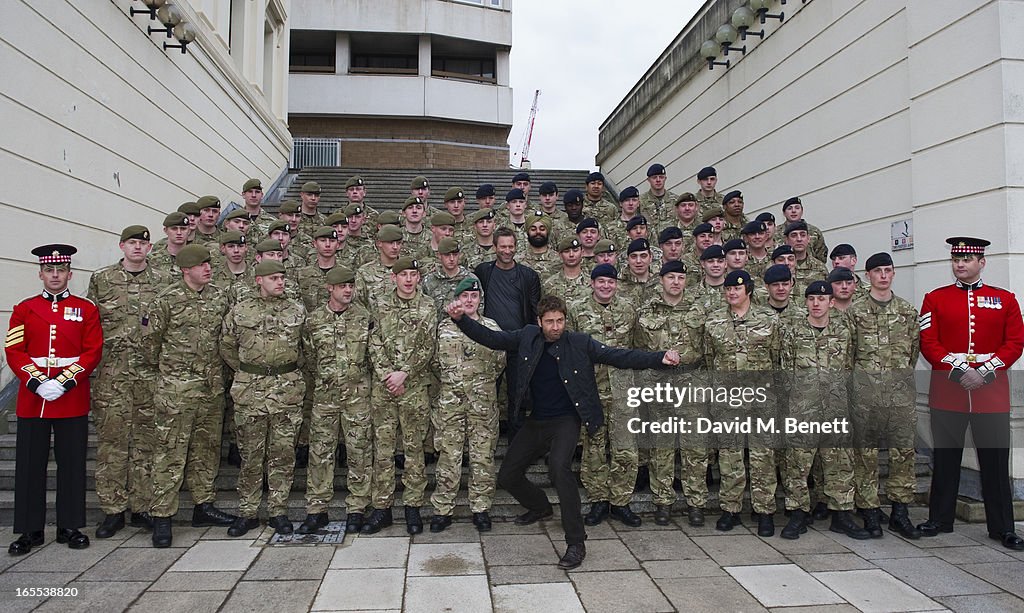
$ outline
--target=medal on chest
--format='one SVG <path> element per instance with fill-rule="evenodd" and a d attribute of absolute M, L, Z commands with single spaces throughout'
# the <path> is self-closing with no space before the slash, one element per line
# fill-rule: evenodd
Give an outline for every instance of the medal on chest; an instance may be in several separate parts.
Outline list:
<path fill-rule="evenodd" d="M 977 296 L 977 305 L 979 308 L 1002 309 L 1001 297 L 995 296 Z"/>
<path fill-rule="evenodd" d="M 79 322 L 83 321 L 82 313 L 82 309 L 79 307 L 64 307 L 63 319 L 67 321 L 74 321 Z"/>

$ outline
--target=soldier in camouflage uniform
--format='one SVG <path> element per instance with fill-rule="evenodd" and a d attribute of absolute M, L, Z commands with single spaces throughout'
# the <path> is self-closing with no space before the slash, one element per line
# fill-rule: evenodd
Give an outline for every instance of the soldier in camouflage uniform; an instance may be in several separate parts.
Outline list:
<path fill-rule="evenodd" d="M 416 196 L 411 196 L 405 200 L 402 209 L 402 215 L 404 219 L 402 226 L 403 234 L 402 255 L 415 258 L 419 255 L 429 251 L 429 245 L 431 238 L 431 233 L 426 230 L 425 220 L 427 209 L 426 200 Z"/>
<path fill-rule="evenodd" d="M 274 217 L 261 206 L 264 192 L 259 179 L 249 179 L 244 183 L 241 194 L 244 202 L 244 209 L 248 216 L 250 223 L 247 238 L 251 243 L 255 243 L 267 237 L 270 224 L 274 222 Z"/>
<path fill-rule="evenodd" d="M 582 269 L 582 247 L 578 239 L 573 236 L 568 236 L 562 239 L 558 247 L 562 266 L 559 272 L 551 275 L 542 281 L 542 291 L 544 295 L 553 295 L 557 296 L 567 303 L 585 299 L 590 292 L 589 275 Z"/>
<path fill-rule="evenodd" d="M 591 503 L 591 508 L 584 521 L 587 526 L 599 525 L 608 515 L 633 527 L 641 525 L 641 520 L 629 507 L 638 470 L 638 455 L 635 437 L 623 434 L 627 431 L 622 425 L 631 417 L 623 404 L 613 402 L 609 366 L 600 365 L 595 369 L 600 402 L 605 409 L 605 423 L 593 434 L 584 429 L 582 435 L 583 457 L 581 463 L 580 476 Z M 584 300 L 569 306 L 569 321 L 571 329 L 591 335 L 596 340 L 609 346 L 630 347 L 634 339 L 637 318 L 635 305 L 628 299 L 617 294 L 618 272 L 613 265 L 603 264 L 595 267 L 591 273 L 592 293 Z"/>
<path fill-rule="evenodd" d="M 347 214 L 352 214 L 348 211 L 348 207 L 355 205 L 360 207 L 365 217 L 365 227 L 360 228 L 355 235 L 358 236 L 365 234 L 368 241 L 372 243 L 377 227 L 381 222 L 378 220 L 380 213 L 369 204 L 365 202 L 366 189 L 365 182 L 359 175 L 348 178 L 345 185 L 346 195 L 348 202 L 345 208 Z"/>
<path fill-rule="evenodd" d="M 461 253 L 459 245 L 454 238 L 449 237 L 441 240 L 438 249 L 438 262 L 435 269 L 423 277 L 422 286 L 422 292 L 434 301 L 438 309 L 439 316 L 443 315 L 444 308 L 455 297 L 455 290 L 461 281 L 467 278 L 476 279 L 476 275 L 470 270 L 460 264 Z"/>
<path fill-rule="evenodd" d="M 372 500 L 373 511 L 362 528 L 363 533 L 371 534 L 391 525 L 395 486 L 395 452 L 400 428 L 405 457 L 403 476 L 405 514 L 408 533 L 413 534 L 423 532 L 419 506 L 423 505 L 426 483 L 424 446 L 429 418 L 428 394 L 429 366 L 435 350 L 438 316 L 435 303 L 418 289 L 421 274 L 418 261 L 402 257 L 392 266 L 391 289 L 374 301 L 373 315 L 374 320 L 370 338 L 369 352 L 375 381 L 371 391 L 371 403 L 373 407 L 374 457 Z"/>
<path fill-rule="evenodd" d="M 517 256 L 517 260 L 522 264 L 536 271 L 541 279 L 545 278 L 555 273 L 561 266 L 561 261 L 558 254 L 551 241 L 551 235 L 552 221 L 539 210 L 534 212 L 531 216 L 527 218 L 527 246 L 524 252 Z"/>
<path fill-rule="evenodd" d="M 806 317 L 785 322 L 781 330 L 780 368 L 792 378 L 787 387 L 789 394 L 789 416 L 806 423 L 848 420 L 847 377 L 853 360 L 851 331 L 842 317 L 830 317 L 832 302 L 831 286 L 823 281 L 815 281 L 805 291 Z M 783 477 L 786 495 L 786 508 L 791 514 L 788 522 L 781 532 L 782 538 L 797 540 L 811 522 L 811 497 L 808 488 L 808 480 L 815 457 L 820 457 L 823 469 L 825 493 L 828 497 L 832 511 L 831 531 L 845 534 L 857 540 L 870 539 L 870 534 L 854 522 L 851 512 L 854 506 L 853 462 L 848 435 L 839 432 L 832 434 L 795 434 L 788 437 L 785 451 L 778 451 L 787 455 Z"/>
<path fill-rule="evenodd" d="M 666 171 L 663 165 L 656 163 L 647 168 L 647 180 L 650 187 L 640 197 L 640 209 L 652 222 L 652 235 L 656 235 L 662 230 L 673 225 L 675 216 L 673 209 L 677 195 L 666 189 Z"/>
<path fill-rule="evenodd" d="M 439 456 L 436 468 L 436 486 L 430 500 L 436 512 L 430 523 L 430 532 L 441 532 L 450 525 L 461 478 L 463 449 L 468 447 L 470 468 L 468 487 L 469 503 L 474 525 L 482 532 L 491 530 L 490 510 L 495 489 L 494 454 L 498 436 L 498 408 L 495 382 L 505 366 L 505 357 L 502 352 L 489 349 L 472 341 L 461 332 L 452 319 L 445 314 L 438 327 L 435 368 L 441 375 L 440 399 L 431 416 L 437 436 Z M 477 279 L 466 277 L 454 289 L 454 298 L 464 307 L 464 315 L 493 330 L 501 330 L 496 322 L 479 314 L 481 288 Z"/>
<path fill-rule="evenodd" d="M 360 259 L 372 254 L 374 250 L 374 240 L 373 236 L 375 233 L 373 225 L 369 223 L 366 210 L 359 204 L 348 204 L 342 211 L 346 217 L 348 228 L 348 234 L 347 243 L 355 253 L 361 253 Z"/>
<path fill-rule="evenodd" d="M 740 238 L 741 231 L 748 221 L 746 217 L 743 213 L 744 205 L 742 194 L 739 190 L 735 190 L 726 194 L 723 198 L 724 222 L 724 226 L 722 230 L 722 237 L 723 243 L 736 238 Z"/>
<path fill-rule="evenodd" d="M 725 227 L 724 209 L 720 206 L 715 205 L 704 211 L 701 218 L 703 223 L 711 224 L 713 237 L 712 244 L 724 245 L 723 231 Z"/>
<path fill-rule="evenodd" d="M 216 226 L 221 210 L 221 204 L 219 198 L 208 195 L 198 198 L 197 205 L 201 211 L 196 221 L 193 242 L 204 245 L 211 248 L 215 248 L 219 245 L 218 241 L 221 230 Z"/>
<path fill-rule="evenodd" d="M 565 216 L 561 218 L 555 218 L 554 234 L 559 236 L 559 240 L 566 237 L 577 237 L 576 229 L 579 223 L 583 221 L 584 217 L 582 213 L 583 209 L 584 196 L 583 192 L 577 189 L 570 189 L 565 194 L 563 198 L 563 204 Z"/>
<path fill-rule="evenodd" d="M 865 528 L 875 537 L 881 537 L 878 463 L 878 438 L 887 438 L 889 447 L 889 474 L 886 484 L 886 495 L 893 504 L 888 527 L 909 539 L 920 539 L 921 533 L 908 518 L 908 504 L 914 500 L 915 471 L 915 451 L 914 447 L 916 390 L 912 373 L 920 353 L 917 311 L 910 303 L 893 293 L 891 287 L 895 271 L 891 256 L 885 252 L 871 255 L 865 265 L 871 289 L 867 296 L 856 301 L 846 312 L 854 331 L 853 413 L 858 438 L 854 456 L 854 469 L 857 507 L 864 509 Z"/>
<path fill-rule="evenodd" d="M 350 269 L 339 265 L 329 271 L 326 278 L 329 296 L 325 304 L 317 307 L 307 319 L 310 343 L 306 348 L 307 362 L 315 375 L 314 402 L 310 424 L 309 442 L 310 446 L 306 496 L 307 516 L 297 530 L 301 534 L 312 534 L 329 523 L 328 508 L 334 492 L 336 450 L 340 437 L 344 436 L 347 460 L 346 532 L 359 532 L 364 522 L 364 512 L 370 504 L 373 453 L 372 406 L 370 402 L 370 370 L 368 358 L 368 346 L 370 330 L 370 313 L 355 300 L 355 273 Z"/>
<path fill-rule="evenodd" d="M 304 360 L 303 347 L 309 345 L 306 308 L 301 304 L 285 297 L 286 269 L 280 262 L 265 261 L 256 266 L 255 277 L 260 296 L 247 299 L 233 306 L 225 318 L 220 352 L 224 360 L 235 372 L 231 395 L 235 403 L 236 438 L 243 462 L 238 475 L 239 516 L 226 532 L 231 537 L 241 536 L 259 525 L 258 513 L 266 464 L 268 523 L 278 534 L 287 535 L 294 531 L 287 514 L 287 503 L 293 480 L 295 440 L 302 420 L 303 396 L 307 386 L 299 365 Z"/>
<path fill-rule="evenodd" d="M 785 243 L 792 248 L 796 261 L 796 269 L 794 273 L 797 287 L 802 291 L 806 288 L 809 283 L 816 280 L 823 280 L 827 275 L 827 270 L 823 262 L 810 255 L 808 248 L 809 237 L 807 224 L 802 219 L 795 222 L 788 222 L 783 230 Z"/>
<path fill-rule="evenodd" d="M 182 248 L 186 246 L 189 232 L 189 227 L 186 215 L 179 212 L 175 212 L 166 216 L 163 222 L 163 230 L 166 238 L 166 242 L 156 245 L 148 257 L 149 265 L 162 272 L 169 277 L 177 278 L 181 271 L 176 265 L 175 258 Z"/>
<path fill-rule="evenodd" d="M 803 219 L 804 209 L 799 197 L 791 197 L 783 204 L 783 212 L 785 220 L 780 226 L 776 226 L 774 238 L 777 244 L 784 242 L 784 232 L 786 225 Z M 827 261 L 828 250 L 821 230 L 815 226 L 807 223 L 807 228 L 809 244 L 808 254 L 823 263 Z"/>
<path fill-rule="evenodd" d="M 278 221 L 283 221 L 288 224 L 290 229 L 291 239 L 289 246 L 292 252 L 300 255 L 305 259 L 309 254 L 312 249 L 312 239 L 311 234 L 302 233 L 297 230 L 302 219 L 301 206 L 298 202 L 291 200 L 287 200 L 280 203 L 278 210 Z"/>
<path fill-rule="evenodd" d="M 751 221 L 744 226 L 741 232 L 742 239 L 747 246 L 747 262 L 745 268 L 753 278 L 762 278 L 766 269 L 772 264 L 770 251 L 766 247 L 769 237 L 766 224 L 760 221 Z"/>
<path fill-rule="evenodd" d="M 594 218 L 589 217 L 583 219 L 576 227 L 576 235 L 582 245 L 584 261 L 587 262 L 593 258 L 598 242 L 602 240 L 601 230 L 598 221 Z M 610 239 L 608 242 L 614 244 Z"/>
<path fill-rule="evenodd" d="M 453 221 L 453 237 L 460 244 L 472 238 L 473 234 L 472 225 L 468 220 L 465 211 L 465 192 L 461 187 L 455 186 L 450 188 L 445 192 L 444 199 L 444 205 L 447 212 L 452 215 Z"/>
<path fill-rule="evenodd" d="M 379 229 L 376 234 L 376 248 L 374 260 L 365 262 L 356 272 L 356 295 L 361 304 L 372 312 L 375 308 L 374 304 L 379 297 L 385 295 L 390 287 L 391 268 L 401 256 L 404 235 L 397 225 L 386 224 Z"/>
<path fill-rule="evenodd" d="M 292 228 L 291 224 L 279 219 L 273 222 L 268 228 L 268 238 L 279 242 L 282 250 L 282 264 L 284 264 L 289 273 L 293 274 L 298 270 L 307 267 L 310 262 L 304 257 L 298 255 L 294 252 L 292 241 L 293 241 Z"/>
<path fill-rule="evenodd" d="M 856 293 L 856 298 L 867 294 L 870 289 L 870 283 L 862 279 L 856 273 L 858 259 L 855 248 L 849 244 L 838 244 L 832 250 L 829 255 L 833 269 L 842 267 L 847 269 L 852 272 L 855 282 L 854 289 Z"/>
<path fill-rule="evenodd" d="M 606 224 L 602 224 L 602 236 L 610 239 L 618 245 L 627 245 L 629 241 L 627 226 L 632 219 L 640 214 L 640 208 L 639 192 L 636 187 L 630 186 L 620 192 L 619 197 L 619 205 L 620 213 L 613 220 Z"/>
<path fill-rule="evenodd" d="M 649 300 L 661 287 L 659 275 L 652 274 L 653 260 L 651 247 L 646 238 L 639 238 L 629 243 L 626 251 L 627 267 L 623 272 L 619 290 L 621 295 L 630 297 L 635 306 L 639 307 Z"/>
<path fill-rule="evenodd" d="M 347 215 L 340 211 L 327 216 L 325 225 L 333 228 L 338 238 L 338 247 L 335 253 L 336 266 L 344 266 L 356 270 L 363 262 L 367 258 L 373 255 L 365 252 L 365 247 L 360 245 L 358 239 L 354 240 L 349 234 L 350 232 Z M 372 251 L 372 246 L 368 248 Z"/>
<path fill-rule="evenodd" d="M 118 263 L 96 271 L 90 278 L 87 296 L 97 306 L 103 331 L 103 358 L 97 369 L 92 389 L 92 415 L 97 434 L 96 491 L 105 518 L 96 531 L 97 538 L 110 538 L 125 525 L 124 511 L 131 509 L 131 526 L 152 527 L 149 511 L 152 495 L 150 472 L 152 468 L 153 388 L 157 372 L 144 362 L 137 343 L 148 326 L 150 306 L 155 297 L 169 282 L 168 276 L 148 265 L 146 257 L 152 248 L 149 230 L 143 226 L 129 226 L 122 231 L 119 244 L 124 256 Z"/>
<path fill-rule="evenodd" d="M 557 245 L 563 236 L 561 230 L 563 226 L 562 221 L 567 219 L 567 214 L 562 210 L 558 208 L 558 189 L 556 184 L 550 181 L 542 182 L 538 192 L 540 203 L 539 208 L 551 221 L 549 240 L 550 245 Z"/>
<path fill-rule="evenodd" d="M 251 238 L 250 229 L 252 225 L 248 213 L 242 208 L 231 211 L 225 217 L 222 224 L 224 231 L 231 230 L 237 231 L 246 236 L 247 241 L 251 244 L 256 244 Z"/>
<path fill-rule="evenodd" d="M 425 267 L 432 268 L 437 260 L 437 252 L 440 241 L 446 238 L 453 238 L 455 230 L 455 217 L 446 211 L 440 211 L 432 216 L 430 220 L 430 239 L 425 248 L 418 253 L 408 256 L 420 260 Z"/>
<path fill-rule="evenodd" d="M 704 315 L 726 306 L 724 291 L 725 287 L 724 283 L 727 274 L 724 249 L 717 245 L 712 245 L 703 251 L 700 257 L 700 265 L 703 276 L 693 289 L 693 302 L 695 307 Z"/>
<path fill-rule="evenodd" d="M 169 547 L 172 541 L 171 520 L 178 510 L 180 488 L 183 480 L 187 483 L 195 505 L 192 520 L 193 526 L 230 525 L 236 518 L 216 508 L 213 503 L 216 497 L 215 481 L 219 467 L 223 414 L 223 376 L 219 345 L 224 316 L 228 309 L 227 297 L 221 289 L 211 284 L 210 252 L 200 245 L 187 245 L 177 254 L 176 263 L 182 272 L 182 279 L 161 291 L 152 303 L 149 323 L 143 341 L 150 367 L 159 369 L 155 390 L 154 444 L 152 482 L 153 496 L 150 512 L 154 521 L 153 543 L 154 547 Z"/>
<path fill-rule="evenodd" d="M 845 313 L 852 304 L 855 298 L 858 298 L 858 284 L 854 274 L 850 269 L 842 267 L 837 267 L 831 271 L 826 279 L 832 286 L 834 298 L 834 308 Z"/>
<path fill-rule="evenodd" d="M 662 264 L 671 261 L 681 261 L 685 250 L 685 242 L 682 231 L 677 226 L 668 226 L 662 230 L 658 235 L 658 240 L 659 246 L 662 252 Z"/>
<path fill-rule="evenodd" d="M 326 216 L 318 210 L 321 194 L 321 187 L 317 182 L 309 181 L 303 184 L 300 188 L 301 209 L 299 222 L 296 230 L 312 238 L 315 231 L 320 227 L 326 225 Z"/>
<path fill-rule="evenodd" d="M 723 246 L 723 250 L 726 256 L 726 261 L 727 273 L 736 270 L 749 270 L 747 267 L 748 258 L 747 245 L 741 238 L 734 238 L 727 241 Z"/>
<path fill-rule="evenodd" d="M 515 232 L 516 238 L 517 255 L 525 254 L 527 242 L 527 203 L 525 194 L 520 188 L 514 188 L 506 194 L 505 208 L 496 213 L 496 226 L 501 227 L 507 227 Z"/>
<path fill-rule="evenodd" d="M 248 261 L 248 247 L 243 234 L 235 231 L 226 231 L 221 233 L 218 242 L 221 259 L 215 267 L 212 280 L 214 284 L 230 293 L 233 286 L 237 283 L 251 281 L 251 268 Z"/>
<path fill-rule="evenodd" d="M 704 251 L 714 243 L 714 233 L 711 224 L 707 223 L 699 223 L 691 232 L 693 239 L 692 248 L 682 256 L 682 260 L 688 271 L 689 270 L 701 271 L 703 268 L 701 264 L 701 257 Z M 689 287 L 693 287 L 699 285 L 703 279 L 703 274 L 697 275 L 688 275 L 687 282 Z M 724 251 L 723 256 L 724 261 Z"/>
<path fill-rule="evenodd" d="M 716 168 L 708 166 L 700 170 L 697 175 L 697 181 L 699 189 L 696 198 L 701 215 L 713 206 L 721 206 L 723 203 L 723 196 L 716 191 L 718 178 Z"/>
<path fill-rule="evenodd" d="M 468 217 L 472 230 L 473 235 L 472 239 L 461 244 L 461 249 L 464 264 L 471 269 L 486 261 L 490 261 L 496 258 L 494 247 L 495 214 L 492 209 L 484 208 L 475 212 Z"/>
<path fill-rule="evenodd" d="M 680 229 L 684 239 L 684 252 L 692 249 L 692 244 L 694 239 L 693 230 L 701 223 L 700 214 L 700 205 L 698 204 L 696 196 L 689 192 L 684 192 L 675 199 L 674 206 L 674 214 L 667 227 L 676 227 Z"/>
<path fill-rule="evenodd" d="M 619 207 L 613 196 L 605 192 L 605 183 L 603 174 L 599 172 L 592 172 L 587 176 L 583 212 L 583 216 L 597 219 L 602 226 L 609 225 L 619 216 Z"/>

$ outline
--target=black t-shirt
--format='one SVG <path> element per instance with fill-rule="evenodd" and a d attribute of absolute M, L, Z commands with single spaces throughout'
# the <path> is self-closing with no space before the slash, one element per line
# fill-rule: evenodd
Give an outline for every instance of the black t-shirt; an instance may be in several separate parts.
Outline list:
<path fill-rule="evenodd" d="M 533 407 L 530 416 L 535 419 L 543 420 L 554 419 L 576 414 L 572 404 L 571 399 L 559 374 L 557 360 L 547 352 L 553 343 L 545 342 L 543 351 L 530 383 L 530 387 Z"/>
<path fill-rule="evenodd" d="M 530 322 L 522 321 L 522 308 L 524 288 L 520 287 L 517 282 L 521 277 L 515 267 L 509 270 L 504 270 L 495 266 L 491 273 L 486 290 L 486 304 L 485 315 L 489 318 L 494 319 L 502 330 L 517 330 L 522 328 Z"/>

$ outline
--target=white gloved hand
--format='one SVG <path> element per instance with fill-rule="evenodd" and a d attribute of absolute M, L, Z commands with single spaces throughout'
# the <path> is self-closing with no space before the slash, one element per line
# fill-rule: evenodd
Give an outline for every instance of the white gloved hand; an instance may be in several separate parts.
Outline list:
<path fill-rule="evenodd" d="M 62 396 L 66 392 L 65 388 L 54 380 L 51 379 L 44 382 L 37 387 L 36 392 L 37 394 L 47 401 L 53 401 Z"/>

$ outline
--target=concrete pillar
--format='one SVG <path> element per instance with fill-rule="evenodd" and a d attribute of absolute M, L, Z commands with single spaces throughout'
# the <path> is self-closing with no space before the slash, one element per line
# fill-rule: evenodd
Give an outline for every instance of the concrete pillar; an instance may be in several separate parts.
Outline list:
<path fill-rule="evenodd" d="M 335 52 L 336 74 L 343 75 L 348 74 L 351 63 L 350 38 L 348 32 L 336 32 L 336 48 Z"/>
<path fill-rule="evenodd" d="M 506 49 L 498 49 L 496 53 L 495 71 L 496 83 L 499 86 L 509 86 L 510 82 L 510 51 Z"/>
<path fill-rule="evenodd" d="M 426 34 L 419 36 L 418 75 L 428 77 L 431 75 L 431 56 L 432 52 L 430 35 Z"/>

